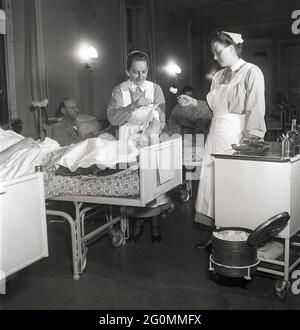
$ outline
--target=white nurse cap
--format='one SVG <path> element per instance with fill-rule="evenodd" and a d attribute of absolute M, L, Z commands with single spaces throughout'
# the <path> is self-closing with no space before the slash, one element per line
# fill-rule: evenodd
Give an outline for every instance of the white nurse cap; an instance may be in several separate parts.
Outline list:
<path fill-rule="evenodd" d="M 243 38 L 242 40 L 242 35 L 237 33 L 228 32 L 224 31 L 221 32 L 228 35 L 229 35 L 235 44 L 239 44 L 244 42 Z"/>

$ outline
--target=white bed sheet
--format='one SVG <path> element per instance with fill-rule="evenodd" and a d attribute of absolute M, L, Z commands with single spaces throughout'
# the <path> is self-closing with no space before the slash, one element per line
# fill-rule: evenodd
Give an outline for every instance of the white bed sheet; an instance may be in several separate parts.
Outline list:
<path fill-rule="evenodd" d="M 21 150 L 17 152 L 12 156 L 4 163 L 0 167 L 0 181 L 5 181 L 24 176 L 32 174 L 35 172 L 35 167 L 41 164 L 41 162 L 45 155 L 59 148 L 59 144 L 55 141 L 47 138 L 35 148 L 28 148 Z M 5 131 L 1 129 L 0 140 L 0 152 L 23 139 L 24 137 L 12 131 Z"/>
<path fill-rule="evenodd" d="M 118 140 L 110 141 L 99 138 L 90 138 L 78 143 L 70 146 L 61 159 L 55 164 L 63 166 L 69 169 L 73 172 L 80 168 L 87 168 L 95 164 L 101 168 L 113 168 L 120 163 L 129 163 L 136 162 L 139 151 L 131 140 Z"/>

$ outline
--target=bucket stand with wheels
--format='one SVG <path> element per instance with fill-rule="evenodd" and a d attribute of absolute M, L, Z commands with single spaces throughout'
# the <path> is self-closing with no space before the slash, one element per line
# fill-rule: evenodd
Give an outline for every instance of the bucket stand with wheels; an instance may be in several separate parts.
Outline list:
<path fill-rule="evenodd" d="M 288 297 L 290 287 L 289 278 L 289 274 L 300 262 L 300 257 L 290 266 L 290 242 L 289 238 L 284 238 L 285 242 L 284 261 L 265 259 L 257 256 L 257 246 L 265 244 L 267 240 L 278 235 L 288 224 L 290 217 L 287 212 L 283 212 L 272 217 L 267 221 L 263 223 L 253 231 L 246 228 L 238 227 L 226 227 L 217 229 L 213 232 L 212 243 L 212 253 L 209 258 L 209 270 L 217 274 L 229 277 L 243 277 L 247 280 L 250 280 L 252 275 L 256 270 L 276 275 L 283 276 L 283 280 L 276 281 L 275 286 L 275 293 L 279 299 L 284 300 Z M 271 264 L 284 267 L 283 271 L 274 270 L 263 265 L 260 264 Z M 300 243 L 293 242 L 293 245 L 300 246 Z"/>
<path fill-rule="evenodd" d="M 214 272 L 218 273 L 220 272 L 216 270 L 215 267 L 221 269 L 219 268 L 224 268 L 229 270 L 229 272 L 232 270 L 247 270 L 247 274 L 244 276 L 243 277 L 247 280 L 251 280 L 251 274 L 253 273 L 260 261 L 260 260 L 257 261 L 253 264 L 245 266 L 230 266 L 218 263 L 213 260 L 212 255 L 210 255 L 209 260 L 209 270 Z"/>

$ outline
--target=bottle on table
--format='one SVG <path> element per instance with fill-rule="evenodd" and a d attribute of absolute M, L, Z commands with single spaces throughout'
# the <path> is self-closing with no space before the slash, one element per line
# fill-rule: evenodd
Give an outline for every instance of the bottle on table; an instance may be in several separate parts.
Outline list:
<path fill-rule="evenodd" d="M 291 131 L 287 132 L 287 135 L 290 141 L 290 156 L 294 156 L 300 154 L 300 133 L 297 127 L 296 119 L 292 119 Z"/>
<path fill-rule="evenodd" d="M 290 140 L 288 136 L 288 134 L 286 134 L 282 140 L 281 147 L 282 145 L 282 157 L 287 158 L 289 158 L 291 154 L 290 149 Z"/>

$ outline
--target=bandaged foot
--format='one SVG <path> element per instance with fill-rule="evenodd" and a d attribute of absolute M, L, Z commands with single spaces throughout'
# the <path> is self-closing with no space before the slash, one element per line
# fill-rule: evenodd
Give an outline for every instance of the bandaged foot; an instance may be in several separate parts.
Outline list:
<path fill-rule="evenodd" d="M 146 134 L 151 145 L 160 143 L 159 142 L 160 124 L 159 120 L 153 119 L 150 124 L 146 132 Z"/>

